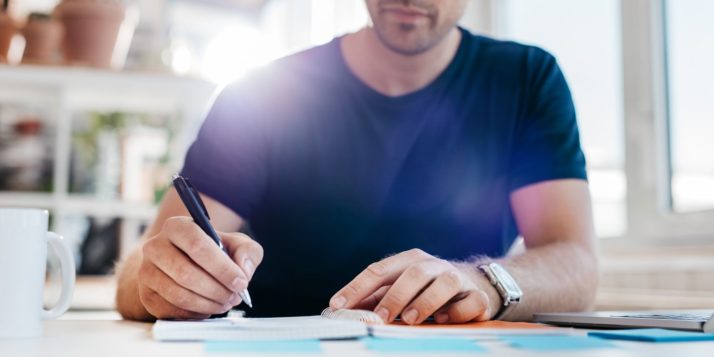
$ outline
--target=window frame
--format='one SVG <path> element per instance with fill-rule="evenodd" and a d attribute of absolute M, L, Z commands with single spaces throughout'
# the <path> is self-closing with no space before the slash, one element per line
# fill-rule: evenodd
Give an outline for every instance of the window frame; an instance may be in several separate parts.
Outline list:
<path fill-rule="evenodd" d="M 625 137 L 625 171 L 627 179 L 627 238 L 651 241 L 680 241 L 689 244 L 700 241 L 711 243 L 711 236 L 714 232 L 714 211 L 675 212 L 672 206 L 671 185 L 670 115 L 669 107 L 666 17 L 666 0 L 621 0 L 621 17 L 623 33 L 622 45 L 623 61 Z"/>

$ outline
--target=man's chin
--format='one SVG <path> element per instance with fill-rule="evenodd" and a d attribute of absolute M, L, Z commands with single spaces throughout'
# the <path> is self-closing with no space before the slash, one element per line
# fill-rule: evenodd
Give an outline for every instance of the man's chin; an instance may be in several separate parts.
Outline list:
<path fill-rule="evenodd" d="M 422 34 L 416 29 L 411 29 L 406 31 L 400 30 L 389 32 L 384 34 L 377 30 L 377 34 L 381 42 L 388 48 L 393 51 L 402 55 L 417 55 L 427 51 L 434 46 L 437 41 L 431 41 L 428 35 Z"/>
<path fill-rule="evenodd" d="M 403 56 L 415 56 L 427 52 L 430 47 L 415 46 L 393 45 L 389 44 L 385 44 L 391 51 L 399 54 Z"/>

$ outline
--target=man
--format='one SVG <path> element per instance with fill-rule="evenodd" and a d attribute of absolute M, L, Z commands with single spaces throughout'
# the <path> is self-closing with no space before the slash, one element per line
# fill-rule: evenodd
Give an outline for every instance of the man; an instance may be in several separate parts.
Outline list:
<path fill-rule="evenodd" d="M 126 319 L 201 318 L 224 312 L 241 302 L 238 293 L 249 285 L 254 307 L 246 312 L 254 316 L 317 314 L 323 307 L 372 309 L 388 322 L 398 317 L 414 325 L 433 315 L 438 324 L 493 319 L 528 320 L 534 312 L 587 309 L 592 303 L 598 279 L 590 199 L 572 100 L 565 80 L 553 57 L 537 48 L 475 36 L 455 26 L 464 11 L 467 0 L 365 0 L 374 26 L 287 58 L 228 88 L 218 97 L 186 159 L 183 171 L 202 194 L 215 226 L 230 253 L 226 256 L 192 222 L 174 190 L 168 192 L 145 238 L 121 268 L 117 297 L 118 309 Z M 503 257 L 519 233 L 525 238 L 526 253 Z"/>

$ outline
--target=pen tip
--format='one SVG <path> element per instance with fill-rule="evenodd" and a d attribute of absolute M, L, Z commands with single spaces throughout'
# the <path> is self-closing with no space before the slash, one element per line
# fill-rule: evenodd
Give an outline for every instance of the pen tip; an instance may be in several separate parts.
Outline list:
<path fill-rule="evenodd" d="M 251 308 L 253 307 L 252 302 L 252 300 L 247 290 L 245 290 L 239 293 L 239 294 L 243 302 Z"/>

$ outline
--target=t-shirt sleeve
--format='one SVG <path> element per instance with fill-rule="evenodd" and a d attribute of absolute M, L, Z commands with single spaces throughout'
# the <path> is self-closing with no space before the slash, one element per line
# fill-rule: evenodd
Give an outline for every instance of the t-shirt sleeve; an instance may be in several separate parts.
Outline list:
<path fill-rule="evenodd" d="M 243 218 L 248 219 L 259 201 L 265 186 L 266 174 L 266 136 L 259 119 L 250 109 L 250 100 L 237 84 L 225 88 L 216 98 L 195 140 L 189 149 L 180 175 L 188 178 L 198 191 L 220 202 L 231 209 Z"/>
<path fill-rule="evenodd" d="M 571 94 L 563 74 L 554 57 L 542 50 L 534 48 L 530 50 L 528 61 L 529 67 L 525 96 L 525 109 L 520 116 L 517 124 L 509 172 L 509 187 L 511 191 L 532 184 L 544 181 L 570 178 L 587 180 L 585 157 L 581 148 L 575 110 Z"/>

